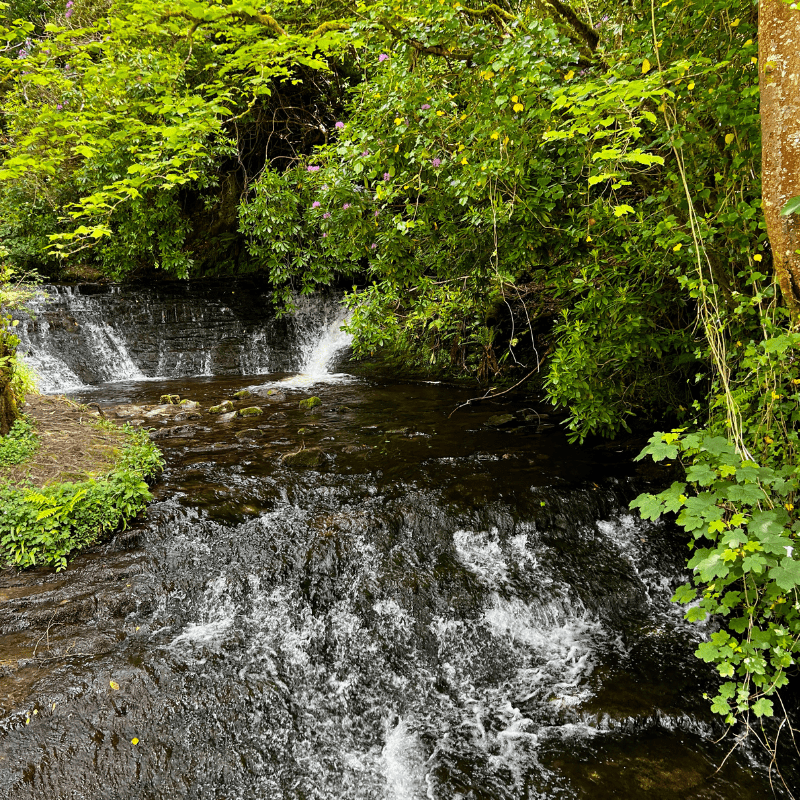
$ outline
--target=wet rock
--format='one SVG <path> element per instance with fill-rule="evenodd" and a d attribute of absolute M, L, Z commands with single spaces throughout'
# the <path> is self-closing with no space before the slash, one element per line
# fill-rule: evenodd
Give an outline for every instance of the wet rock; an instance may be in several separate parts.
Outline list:
<path fill-rule="evenodd" d="M 388 435 L 405 435 L 410 431 L 409 427 L 402 427 L 397 429 L 387 430 L 385 433 Z"/>
<path fill-rule="evenodd" d="M 266 395 L 267 399 L 271 402 L 283 402 L 287 400 L 286 396 L 283 392 L 278 390 L 270 389 Z"/>
<path fill-rule="evenodd" d="M 320 406 L 322 401 L 319 397 L 313 396 L 299 401 L 298 407 L 302 410 L 310 410 Z"/>
<path fill-rule="evenodd" d="M 195 426 L 187 425 L 183 425 L 179 426 L 174 426 L 154 431 L 150 435 L 151 439 L 156 440 L 179 437 L 185 437 L 192 436 L 197 430 Z"/>
<path fill-rule="evenodd" d="M 306 427 L 302 427 L 297 430 L 298 435 L 303 435 L 308 434 L 313 432 L 313 429 Z"/>
<path fill-rule="evenodd" d="M 186 409 L 190 409 L 192 410 L 197 409 L 201 406 L 198 402 L 187 399 L 182 399 L 178 405 Z"/>
<path fill-rule="evenodd" d="M 247 389 L 243 389 L 235 393 L 233 396 L 236 399 L 246 399 L 250 398 L 254 396 L 253 392 Z"/>
<path fill-rule="evenodd" d="M 286 420 L 287 416 L 285 412 L 279 412 L 272 413 L 268 418 L 268 420 L 271 421 Z"/>
<path fill-rule="evenodd" d="M 179 413 L 174 416 L 174 420 L 177 422 L 200 419 L 202 415 L 199 412 L 193 411 Z"/>
<path fill-rule="evenodd" d="M 264 431 L 257 429 L 245 429 L 247 430 L 240 431 L 235 434 L 236 439 L 249 440 L 254 440 L 262 438 L 265 434 Z"/>
<path fill-rule="evenodd" d="M 159 401 L 161 404 L 174 405 L 178 405 L 181 401 L 180 395 L 175 394 L 165 394 L 160 397 Z"/>
<path fill-rule="evenodd" d="M 507 413 L 505 414 L 501 414 L 495 415 L 487 419 L 485 424 L 490 427 L 497 427 L 495 428 L 505 427 L 514 424 L 516 421 L 514 414 Z"/>
<path fill-rule="evenodd" d="M 320 466 L 326 461 L 326 454 L 320 449 L 315 447 L 313 448 L 306 448 L 293 452 L 285 454 L 281 459 L 282 463 L 292 467 L 303 468 L 315 468 Z"/>
<path fill-rule="evenodd" d="M 258 416 L 263 414 L 263 409 L 256 406 L 241 409 L 237 412 L 239 417 L 247 417 Z"/>
<path fill-rule="evenodd" d="M 115 406 L 113 410 L 117 417 L 121 418 L 134 417 L 142 416 L 145 412 L 145 410 L 142 406 L 125 404 L 121 405 Z"/>
<path fill-rule="evenodd" d="M 157 407 L 146 412 L 142 415 L 147 419 L 151 419 L 167 415 L 169 412 L 170 406 L 163 406 L 161 407 Z"/>
<path fill-rule="evenodd" d="M 233 411 L 227 412 L 229 413 L 224 413 L 219 416 L 217 421 L 221 423 L 225 423 L 232 422 L 237 416 L 237 412 Z"/>
<path fill-rule="evenodd" d="M 346 454 L 351 454 L 368 451 L 372 449 L 372 446 L 364 445 L 353 444 L 345 446 L 341 451 Z"/>
<path fill-rule="evenodd" d="M 233 411 L 233 405 L 231 401 L 226 400 L 219 404 L 209 408 L 209 413 L 216 414 L 222 414 Z"/>

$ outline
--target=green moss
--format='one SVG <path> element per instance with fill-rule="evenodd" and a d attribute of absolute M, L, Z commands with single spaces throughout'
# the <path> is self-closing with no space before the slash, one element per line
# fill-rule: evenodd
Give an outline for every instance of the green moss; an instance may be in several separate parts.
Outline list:
<path fill-rule="evenodd" d="M 238 416 L 243 417 L 257 416 L 263 414 L 263 410 L 259 407 L 249 407 L 238 410 Z"/>
<path fill-rule="evenodd" d="M 115 466 L 105 477 L 75 482 L 64 482 L 40 488 L 0 488 L 0 562 L 23 568 L 47 564 L 59 570 L 66 568 L 68 557 L 74 552 L 95 542 L 105 533 L 114 531 L 140 512 L 151 498 L 146 479 L 156 475 L 162 470 L 163 460 L 160 452 L 151 442 L 146 432 L 126 426 L 123 431 L 127 441 Z"/>
<path fill-rule="evenodd" d="M 0 437 L 0 467 L 9 466 L 22 463 L 31 457 L 39 447 L 39 439 L 35 432 L 33 422 L 23 417 L 14 423 L 9 433 L 4 437 Z"/>
<path fill-rule="evenodd" d="M 254 395 L 250 390 L 245 389 L 238 391 L 234 394 L 234 398 L 239 399 L 246 399 L 251 397 Z"/>
<path fill-rule="evenodd" d="M 209 408 L 209 413 L 216 414 L 220 414 L 234 411 L 233 405 L 230 401 L 226 400 L 219 404 Z"/>
<path fill-rule="evenodd" d="M 180 396 L 176 394 L 165 394 L 160 397 L 160 404 L 166 404 L 175 405 L 180 404 L 181 400 Z"/>
<path fill-rule="evenodd" d="M 321 405 L 321 398 L 314 396 L 299 401 L 299 408 L 305 410 L 309 410 Z"/>

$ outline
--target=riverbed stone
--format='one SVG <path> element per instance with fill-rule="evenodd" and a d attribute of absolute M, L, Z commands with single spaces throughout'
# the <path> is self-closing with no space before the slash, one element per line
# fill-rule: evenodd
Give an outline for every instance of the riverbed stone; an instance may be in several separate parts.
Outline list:
<path fill-rule="evenodd" d="M 385 433 L 388 435 L 405 435 L 410 431 L 409 427 L 402 427 L 397 429 L 387 430 Z"/>
<path fill-rule="evenodd" d="M 505 427 L 513 424 L 517 421 L 515 415 L 510 413 L 502 414 L 495 415 L 487 419 L 485 424 L 490 427 L 497 427 L 495 428 Z"/>
<path fill-rule="evenodd" d="M 178 405 L 181 401 L 180 395 L 175 394 L 165 394 L 160 397 L 159 401 L 161 404 L 174 405 Z"/>
<path fill-rule="evenodd" d="M 202 415 L 196 411 L 189 411 L 176 414 L 173 418 L 176 422 L 180 422 L 184 421 L 200 419 Z"/>
<path fill-rule="evenodd" d="M 247 417 L 258 416 L 263 414 L 263 409 L 257 406 L 241 408 L 237 413 L 241 417 Z"/>
<path fill-rule="evenodd" d="M 287 400 L 285 393 L 279 390 L 271 389 L 266 392 L 267 399 L 271 402 L 283 402 Z"/>
<path fill-rule="evenodd" d="M 320 466 L 326 461 L 326 454 L 319 448 L 306 448 L 293 452 L 285 454 L 281 459 L 282 463 L 292 467 L 303 468 L 315 468 Z"/>
<path fill-rule="evenodd" d="M 232 396 L 236 399 L 247 399 L 253 397 L 253 392 L 247 389 L 243 389 L 237 392 Z"/>
<path fill-rule="evenodd" d="M 228 412 L 220 414 L 217 421 L 221 423 L 227 423 L 232 421 L 237 418 L 237 412 L 233 411 Z"/>
<path fill-rule="evenodd" d="M 265 435 L 264 431 L 257 429 L 245 429 L 247 430 L 240 431 L 235 434 L 236 439 L 251 440 L 255 440 L 261 438 Z"/>
<path fill-rule="evenodd" d="M 268 417 L 268 420 L 271 421 L 285 420 L 287 417 L 286 413 L 280 411 L 272 414 Z"/>
<path fill-rule="evenodd" d="M 199 402 L 187 399 L 182 399 L 178 405 L 188 410 L 194 410 L 199 408 L 200 406 Z"/>
<path fill-rule="evenodd" d="M 196 431 L 196 427 L 191 425 L 181 425 L 179 426 L 174 426 L 154 431 L 150 434 L 151 439 L 157 440 L 180 437 L 191 437 Z"/>
<path fill-rule="evenodd" d="M 310 410 L 320 406 L 322 401 L 319 397 L 313 396 L 299 401 L 298 407 L 302 410 Z"/>
<path fill-rule="evenodd" d="M 221 403 L 217 405 L 213 406 L 209 408 L 209 413 L 216 414 L 222 414 L 233 411 L 234 409 L 232 402 L 228 400 L 226 400 Z"/>

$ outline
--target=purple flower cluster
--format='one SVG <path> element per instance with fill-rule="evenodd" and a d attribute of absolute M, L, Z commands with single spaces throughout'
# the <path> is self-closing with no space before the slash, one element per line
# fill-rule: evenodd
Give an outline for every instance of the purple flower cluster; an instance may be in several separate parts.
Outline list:
<path fill-rule="evenodd" d="M 319 208 L 321 205 L 322 204 L 318 201 L 314 201 L 312 204 L 312 208 Z"/>
<path fill-rule="evenodd" d="M 322 236 L 323 238 L 327 238 L 328 234 L 327 232 L 323 232 Z"/>
<path fill-rule="evenodd" d="M 330 212 L 325 212 L 323 215 L 323 219 L 330 219 L 331 217 L 331 216 Z"/>
<path fill-rule="evenodd" d="M 383 175 L 383 179 L 385 182 L 390 180 L 390 176 L 388 172 L 385 172 Z"/>
<path fill-rule="evenodd" d="M 388 60 L 389 56 L 385 53 L 381 53 L 378 58 L 379 63 L 384 62 L 382 61 Z"/>
<path fill-rule="evenodd" d="M 432 159 L 432 164 L 434 168 L 438 168 L 441 164 L 441 159 L 437 157 L 436 157 Z"/>
<path fill-rule="evenodd" d="M 350 204 L 348 203 L 346 203 L 342 206 L 343 210 L 346 210 L 350 208 Z"/>
<path fill-rule="evenodd" d="M 313 173 L 320 171 L 320 167 L 315 165 L 310 165 L 306 168 L 308 172 Z"/>
<path fill-rule="evenodd" d="M 428 103 L 421 105 L 421 110 L 428 110 L 431 108 L 430 104 L 426 104 Z"/>
<path fill-rule="evenodd" d="M 67 19 L 71 17 L 73 13 L 73 0 L 67 0 L 65 16 Z"/>
<path fill-rule="evenodd" d="M 377 248 L 377 244 L 376 243 L 372 243 L 371 245 L 371 249 L 375 249 Z"/>
<path fill-rule="evenodd" d="M 344 129 L 345 125 L 344 122 L 340 121 L 337 121 L 335 124 L 335 128 L 338 129 Z"/>

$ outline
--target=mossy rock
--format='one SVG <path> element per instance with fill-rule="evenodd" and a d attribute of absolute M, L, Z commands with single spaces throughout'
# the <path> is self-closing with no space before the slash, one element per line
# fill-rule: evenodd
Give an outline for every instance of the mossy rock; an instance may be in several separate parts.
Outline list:
<path fill-rule="evenodd" d="M 255 440 L 261 438 L 265 435 L 264 431 L 257 429 L 245 429 L 247 430 L 240 431 L 235 434 L 235 438 L 242 440 Z"/>
<path fill-rule="evenodd" d="M 253 392 L 247 389 L 243 389 L 235 393 L 233 396 L 236 399 L 247 399 L 253 396 Z"/>
<path fill-rule="evenodd" d="M 188 410 L 194 410 L 199 408 L 200 404 L 195 401 L 187 399 L 182 399 L 178 405 Z"/>
<path fill-rule="evenodd" d="M 232 402 L 227 400 L 219 404 L 209 408 L 209 413 L 216 414 L 221 414 L 233 411 L 234 409 Z"/>
<path fill-rule="evenodd" d="M 180 404 L 181 400 L 180 396 L 176 394 L 166 394 L 160 396 L 159 403 L 161 404 L 176 405 Z"/>
<path fill-rule="evenodd" d="M 285 393 L 279 390 L 271 389 L 267 393 L 267 399 L 271 402 L 283 402 L 287 399 Z"/>
<path fill-rule="evenodd" d="M 259 407 L 254 407 L 241 408 L 238 412 L 238 416 L 243 417 L 249 417 L 261 415 L 263 414 L 263 409 Z"/>
<path fill-rule="evenodd" d="M 310 410 L 317 407 L 321 405 L 321 398 L 314 396 L 299 401 L 298 407 L 302 410 Z"/>
<path fill-rule="evenodd" d="M 297 430 L 298 435 L 303 435 L 308 434 L 313 432 L 313 429 L 305 427 L 302 427 Z"/>
<path fill-rule="evenodd" d="M 326 455 L 320 448 L 306 448 L 294 452 L 285 454 L 281 459 L 282 463 L 288 466 L 300 468 L 315 468 L 320 466 L 326 461 Z"/>

